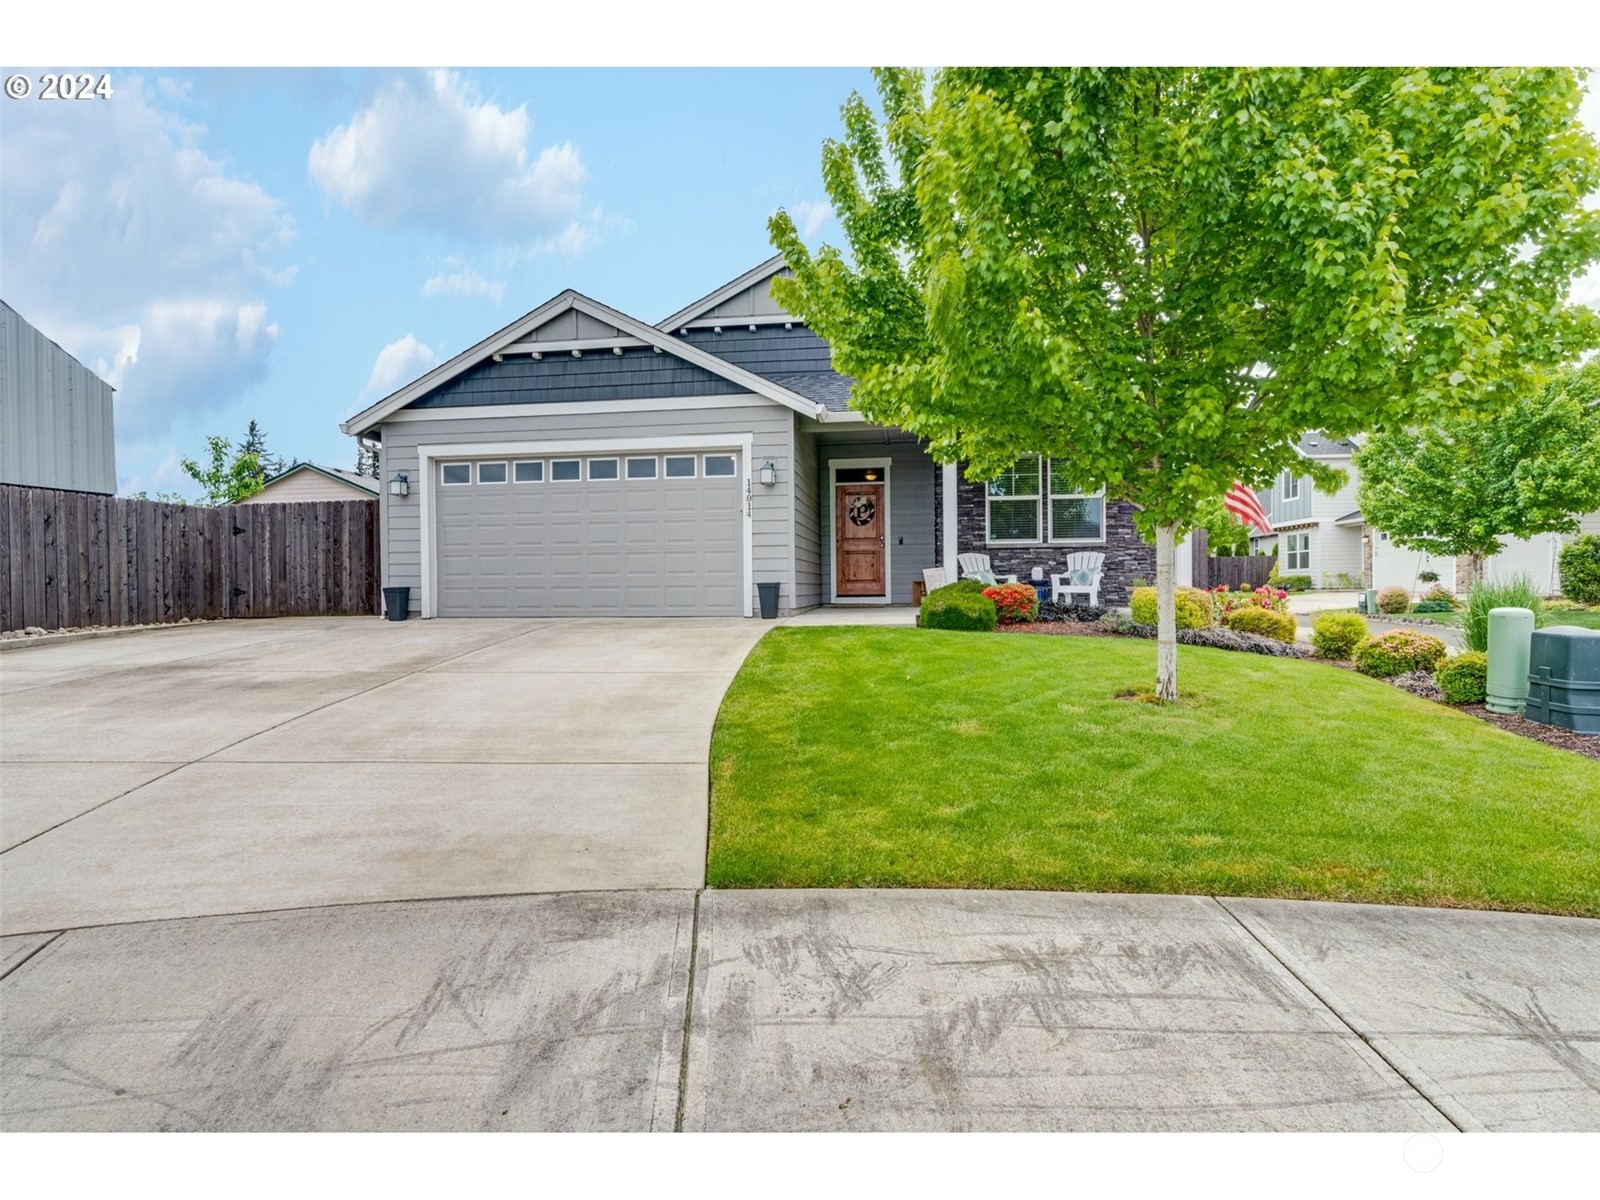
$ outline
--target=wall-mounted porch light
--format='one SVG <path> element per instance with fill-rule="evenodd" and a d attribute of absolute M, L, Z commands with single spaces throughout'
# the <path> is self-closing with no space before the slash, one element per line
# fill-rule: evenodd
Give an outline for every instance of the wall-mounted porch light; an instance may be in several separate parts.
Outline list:
<path fill-rule="evenodd" d="M 396 473 L 391 478 L 389 485 L 389 494 L 394 497 L 406 497 L 409 492 L 408 476 L 404 473 Z"/>
<path fill-rule="evenodd" d="M 772 461 L 766 460 L 759 469 L 760 483 L 766 487 L 775 486 L 777 479 L 776 468 Z"/>

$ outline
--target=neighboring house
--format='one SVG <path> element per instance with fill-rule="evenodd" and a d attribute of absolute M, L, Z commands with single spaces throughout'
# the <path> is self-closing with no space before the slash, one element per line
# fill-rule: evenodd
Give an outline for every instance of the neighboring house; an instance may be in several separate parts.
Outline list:
<path fill-rule="evenodd" d="M 351 472 L 304 463 L 298 463 L 268 480 L 262 490 L 241 503 L 259 503 L 367 499 L 377 499 L 378 483 L 376 479 Z"/>
<path fill-rule="evenodd" d="M 1257 493 L 1274 527 L 1274 535 L 1251 537 L 1252 551 L 1278 549 L 1278 568 L 1281 575 L 1309 575 L 1316 588 L 1399 586 L 1414 591 L 1426 588 L 1419 576 L 1432 571 L 1445 586 L 1466 590 L 1468 557 L 1435 555 L 1395 545 L 1386 533 L 1366 525 L 1356 498 L 1360 473 L 1351 460 L 1358 443 L 1308 434 L 1300 441 L 1300 453 L 1347 472 L 1348 482 L 1333 496 L 1315 489 L 1309 476 L 1284 471 L 1269 490 Z M 1576 534 L 1549 534 L 1530 539 L 1501 537 L 1502 552 L 1485 561 L 1485 577 L 1493 581 L 1524 573 L 1546 594 L 1559 591 L 1558 553 Z M 1600 532 L 1599 511 L 1580 518 L 1580 533 Z"/>
<path fill-rule="evenodd" d="M 113 388 L 18 314 L 12 307 L 0 300 L 0 483 L 113 495 L 117 489 L 113 413 Z"/>
<path fill-rule="evenodd" d="M 1037 459 L 1026 460 L 992 485 L 964 481 L 956 464 L 937 464 L 912 434 L 869 423 L 849 405 L 852 380 L 833 371 L 827 344 L 771 298 L 769 282 L 788 268 L 777 256 L 653 326 L 568 290 L 341 425 L 344 432 L 382 441 L 380 502 L 385 584 L 412 588 L 412 609 L 423 615 L 752 615 L 758 582 L 777 582 L 782 612 L 829 604 L 906 604 L 925 567 L 953 567 L 958 552 L 987 552 L 1000 572 L 1059 571 L 1067 554 L 1087 548 L 1107 553 L 1102 603 L 1123 605 L 1134 577 L 1154 578 L 1154 550 L 1134 532 L 1129 506 L 1082 494 Z"/>

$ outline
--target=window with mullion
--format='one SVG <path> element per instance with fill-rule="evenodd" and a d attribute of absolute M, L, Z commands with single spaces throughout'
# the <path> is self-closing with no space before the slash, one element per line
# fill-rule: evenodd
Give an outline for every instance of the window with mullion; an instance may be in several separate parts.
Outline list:
<path fill-rule="evenodd" d="M 1020 542 L 1038 542 L 1040 538 L 1041 462 L 1037 456 L 1026 456 L 987 484 L 988 538 L 989 543 Z"/>
<path fill-rule="evenodd" d="M 1078 484 L 1069 477 L 1063 465 L 1051 460 L 1048 471 L 1049 491 L 1049 540 L 1056 542 L 1099 542 L 1104 540 L 1104 490 L 1097 492 L 1084 492 Z"/>

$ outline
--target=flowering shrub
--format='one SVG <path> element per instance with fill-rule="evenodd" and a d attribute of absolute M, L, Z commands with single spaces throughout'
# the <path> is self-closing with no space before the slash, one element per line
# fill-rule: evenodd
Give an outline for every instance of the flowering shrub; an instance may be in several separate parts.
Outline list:
<path fill-rule="evenodd" d="M 1388 614 L 1403 614 L 1407 612 L 1410 606 L 1410 594 L 1405 588 L 1397 586 L 1389 586 L 1378 591 L 1377 598 L 1377 604 L 1380 612 Z"/>
<path fill-rule="evenodd" d="M 1253 606 L 1281 613 L 1287 611 L 1288 592 L 1284 588 L 1266 585 L 1250 590 L 1231 591 L 1225 584 L 1212 589 L 1216 602 L 1219 616 L 1225 619 L 1231 613 L 1247 606 Z"/>
<path fill-rule="evenodd" d="M 1446 654 L 1445 644 L 1437 638 L 1411 630 L 1395 630 L 1377 637 L 1369 638 L 1357 646 L 1354 652 L 1354 660 L 1357 670 L 1364 674 L 1380 678 L 1389 678 L 1412 671 L 1431 672 Z"/>
<path fill-rule="evenodd" d="M 1031 622 L 1037 617 L 1039 606 L 1037 592 L 1032 585 L 1019 582 L 995 585 L 984 589 L 982 595 L 994 603 L 998 622 L 1004 624 Z"/>
<path fill-rule="evenodd" d="M 1458 607 L 1460 603 L 1452 592 L 1437 583 L 1418 598 L 1420 603 L 1444 603 L 1451 609 Z"/>

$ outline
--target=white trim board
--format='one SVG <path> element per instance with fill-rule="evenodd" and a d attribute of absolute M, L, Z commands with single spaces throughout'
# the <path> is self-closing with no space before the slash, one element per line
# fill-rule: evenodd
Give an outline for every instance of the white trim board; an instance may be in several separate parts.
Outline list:
<path fill-rule="evenodd" d="M 890 477 L 892 461 L 888 455 L 870 458 L 834 459 L 829 461 L 826 498 L 827 520 L 826 531 L 830 570 L 826 585 L 827 603 L 833 605 L 860 605 L 885 606 L 892 602 L 893 581 L 892 572 L 892 513 L 893 505 Z M 884 500 L 884 594 L 880 596 L 838 597 L 837 592 L 838 573 L 835 502 L 838 484 L 836 471 L 842 467 L 848 469 L 871 467 L 883 469 L 882 483 Z"/>
<path fill-rule="evenodd" d="M 494 417 L 566 416 L 639 412 L 733 409 L 765 406 L 766 400 L 751 393 L 681 398 L 653 398 L 625 400 L 450 406 L 421 409 L 403 409 L 386 418 L 386 423 L 470 419 Z"/>
<path fill-rule="evenodd" d="M 744 596 L 743 615 L 750 618 L 754 613 L 752 457 L 754 434 L 730 434 L 621 439 L 557 440 L 418 445 L 418 472 L 423 483 L 418 490 L 420 510 L 420 616 L 427 620 L 437 613 L 437 573 L 435 561 L 433 498 L 437 474 L 434 465 L 438 460 L 483 457 L 579 456 L 634 450 L 655 450 L 736 451 L 741 459 L 740 479 L 744 489 L 743 522 Z"/>

